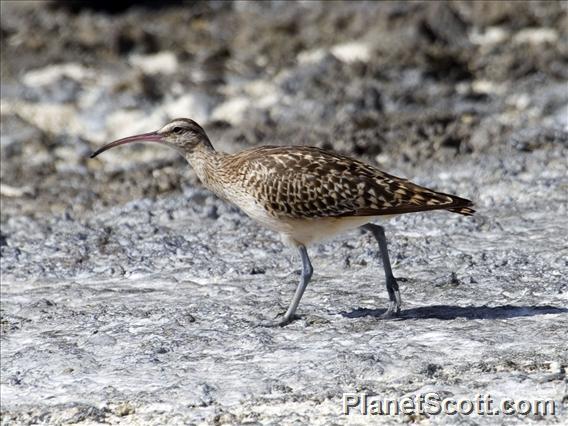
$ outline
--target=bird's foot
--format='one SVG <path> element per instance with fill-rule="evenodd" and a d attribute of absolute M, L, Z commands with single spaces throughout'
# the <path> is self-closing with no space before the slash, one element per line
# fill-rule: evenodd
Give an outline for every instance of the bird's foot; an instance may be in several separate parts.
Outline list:
<path fill-rule="evenodd" d="M 391 319 L 396 318 L 400 316 L 400 310 L 401 310 L 399 301 L 398 300 L 396 301 L 391 301 L 386 311 L 382 314 L 381 314 L 379 318 L 384 319 Z"/>
<path fill-rule="evenodd" d="M 379 318 L 385 320 L 397 318 L 399 316 L 399 312 L 396 311 L 391 309 L 389 307 L 386 312 L 385 312 L 379 316 Z"/>
<path fill-rule="evenodd" d="M 272 328 L 274 328 L 283 327 L 287 325 L 292 321 L 284 319 L 279 321 L 278 320 L 266 321 L 262 321 L 260 324 L 261 327 Z"/>
<path fill-rule="evenodd" d="M 259 326 L 266 327 L 283 327 L 291 323 L 295 318 L 295 316 L 286 316 L 285 314 L 281 313 L 277 315 L 276 315 L 275 319 L 266 321 L 262 321 Z"/>

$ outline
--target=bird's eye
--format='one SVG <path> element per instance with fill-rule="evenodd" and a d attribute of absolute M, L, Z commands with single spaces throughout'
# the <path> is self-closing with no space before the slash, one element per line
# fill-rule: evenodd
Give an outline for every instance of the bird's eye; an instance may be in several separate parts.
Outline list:
<path fill-rule="evenodd" d="M 179 127 L 174 127 L 172 130 L 172 132 L 176 134 L 180 134 L 183 133 L 183 128 Z"/>

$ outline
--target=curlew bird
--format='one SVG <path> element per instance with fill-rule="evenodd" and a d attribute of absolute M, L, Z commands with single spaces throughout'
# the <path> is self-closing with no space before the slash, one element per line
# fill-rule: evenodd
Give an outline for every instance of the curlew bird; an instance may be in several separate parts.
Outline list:
<path fill-rule="evenodd" d="M 260 224 L 280 234 L 284 242 L 298 249 L 302 262 L 301 278 L 289 307 L 281 320 L 272 324 L 285 325 L 291 322 L 313 272 L 307 249 L 309 245 L 354 228 L 361 227 L 371 232 L 379 244 L 390 303 L 382 318 L 392 318 L 400 313 L 401 299 L 398 285 L 392 271 L 383 227 L 372 222 L 400 214 L 442 209 L 465 215 L 472 215 L 474 211 L 470 200 L 432 190 L 388 174 L 360 161 L 315 147 L 293 146 L 288 147 L 268 146 L 257 147 L 234 154 L 228 154 L 216 151 L 202 127 L 190 119 L 181 118 L 173 120 L 157 131 L 128 137 L 107 144 L 95 151 L 91 158 L 113 147 L 134 142 L 157 142 L 177 150 L 192 166 L 203 185 L 221 198 L 236 205 Z"/>

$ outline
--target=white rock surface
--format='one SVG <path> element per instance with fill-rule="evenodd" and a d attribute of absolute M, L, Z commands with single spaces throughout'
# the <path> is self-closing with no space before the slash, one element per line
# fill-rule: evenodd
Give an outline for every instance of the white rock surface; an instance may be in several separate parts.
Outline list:
<path fill-rule="evenodd" d="M 365 43 L 360 41 L 354 41 L 336 45 L 331 48 L 331 53 L 338 59 L 344 62 L 350 63 L 358 61 L 363 62 L 368 62 L 370 58 L 371 54 L 369 46 Z"/>
<path fill-rule="evenodd" d="M 528 43 L 537 45 L 544 43 L 555 43 L 559 40 L 559 36 L 557 32 L 553 29 L 549 28 L 526 28 L 516 33 L 513 38 L 513 42 L 520 44 Z"/>
<path fill-rule="evenodd" d="M 223 120 L 235 125 L 239 125 L 245 117 L 246 113 L 252 106 L 251 100 L 247 97 L 242 96 L 230 99 L 224 102 L 215 108 L 212 113 L 212 118 L 216 120 Z"/>
<path fill-rule="evenodd" d="M 60 64 L 52 65 L 39 69 L 30 70 L 23 75 L 22 80 L 23 83 L 29 86 L 35 87 L 53 84 L 60 79 L 65 77 L 79 81 L 84 81 L 96 79 L 96 73 L 94 70 L 77 63 L 67 63 L 65 64 Z"/>
<path fill-rule="evenodd" d="M 160 73 L 166 75 L 175 73 L 178 69 L 178 61 L 176 55 L 172 52 L 168 51 L 164 51 L 148 55 L 130 55 L 129 61 L 132 65 L 139 68 L 146 73 L 151 74 L 158 74 Z"/>
<path fill-rule="evenodd" d="M 163 110 L 170 119 L 182 117 L 190 117 L 196 121 L 203 124 L 207 123 L 210 120 L 213 103 L 210 97 L 204 94 L 194 93 L 187 93 L 175 99 L 165 102 L 162 107 Z"/>

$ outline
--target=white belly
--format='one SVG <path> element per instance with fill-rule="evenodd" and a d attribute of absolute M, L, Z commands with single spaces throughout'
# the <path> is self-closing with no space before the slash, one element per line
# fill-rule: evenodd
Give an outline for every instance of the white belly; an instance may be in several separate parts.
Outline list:
<path fill-rule="evenodd" d="M 281 234 L 282 240 L 287 244 L 293 246 L 303 245 L 307 246 L 325 240 L 330 239 L 338 235 L 366 224 L 378 220 L 384 221 L 390 219 L 392 216 L 338 217 L 309 218 L 305 219 L 277 218 L 267 213 L 265 209 L 258 205 L 253 199 L 249 202 L 243 203 L 239 203 L 239 207 L 250 217 L 262 225 Z"/>
<path fill-rule="evenodd" d="M 239 191 L 239 193 L 233 193 L 231 197 L 233 202 L 250 217 L 260 224 L 280 234 L 284 243 L 296 247 L 299 245 L 307 246 L 325 240 L 330 239 L 340 234 L 377 220 L 386 221 L 394 216 L 370 216 L 348 217 L 331 217 L 299 219 L 285 218 L 278 218 L 271 215 L 261 206 L 253 196 Z"/>
<path fill-rule="evenodd" d="M 393 216 L 368 216 L 360 217 L 343 217 L 337 218 L 333 217 L 305 219 L 285 219 L 286 228 L 280 231 L 282 237 L 285 242 L 294 246 L 301 245 L 307 246 L 318 242 L 332 238 L 346 232 L 360 227 L 368 223 L 378 220 L 387 220 Z"/>

